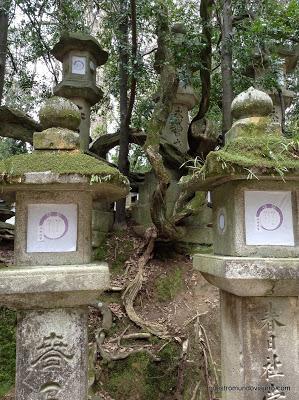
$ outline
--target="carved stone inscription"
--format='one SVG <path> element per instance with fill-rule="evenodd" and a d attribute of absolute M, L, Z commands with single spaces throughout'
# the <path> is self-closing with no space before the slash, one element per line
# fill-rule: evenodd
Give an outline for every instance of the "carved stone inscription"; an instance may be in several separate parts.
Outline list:
<path fill-rule="evenodd" d="M 17 333 L 17 388 L 18 400 L 86 400 L 87 372 L 87 349 L 86 316 L 85 310 L 68 309 L 58 309 L 43 311 L 31 311 L 19 313 Z"/>
<path fill-rule="evenodd" d="M 269 384 L 270 389 L 267 391 L 267 395 L 266 399 L 270 400 L 279 399 L 286 399 L 285 392 L 279 388 L 277 378 L 284 377 L 285 375 L 283 371 L 283 365 L 280 359 L 279 352 L 276 343 L 276 339 L 278 332 L 279 328 L 285 326 L 279 319 L 279 315 L 273 308 L 272 302 L 270 302 L 268 310 L 260 321 L 263 329 L 265 329 L 267 333 L 267 346 L 268 354 L 267 359 L 263 367 L 262 377 L 263 375 Z"/>

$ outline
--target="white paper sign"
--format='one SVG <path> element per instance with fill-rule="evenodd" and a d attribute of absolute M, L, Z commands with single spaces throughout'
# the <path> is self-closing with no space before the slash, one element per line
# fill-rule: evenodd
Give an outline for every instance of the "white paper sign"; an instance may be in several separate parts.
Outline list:
<path fill-rule="evenodd" d="M 293 220 L 292 213 L 292 203 L 291 192 L 287 191 L 245 191 L 245 219 L 246 241 L 246 245 L 271 245 L 294 246 Z"/>
<path fill-rule="evenodd" d="M 75 74 L 84 75 L 86 72 L 86 58 L 84 57 L 77 56 L 73 56 L 72 59 L 72 73 Z"/>
<path fill-rule="evenodd" d="M 27 252 L 69 252 L 76 251 L 77 247 L 77 204 L 29 204 L 28 207 L 27 243 Z"/>

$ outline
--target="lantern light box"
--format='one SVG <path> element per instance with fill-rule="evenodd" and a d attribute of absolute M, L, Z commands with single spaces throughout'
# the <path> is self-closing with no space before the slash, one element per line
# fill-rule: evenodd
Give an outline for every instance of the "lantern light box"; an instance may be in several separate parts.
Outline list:
<path fill-rule="evenodd" d="M 28 207 L 27 243 L 27 253 L 42 252 L 71 252 L 77 250 L 77 204 L 29 204 Z"/>

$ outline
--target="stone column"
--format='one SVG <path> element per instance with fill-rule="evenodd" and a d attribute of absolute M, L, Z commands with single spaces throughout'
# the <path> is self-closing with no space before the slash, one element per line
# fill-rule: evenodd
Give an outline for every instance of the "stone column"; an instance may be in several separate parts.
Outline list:
<path fill-rule="evenodd" d="M 33 135 L 34 153 L 13 157 L 4 162 L 4 169 L 1 173 L 0 184 L 4 194 L 15 195 L 16 207 L 15 267 L 0 270 L 0 304 L 17 310 L 17 345 L 16 400 L 86 400 L 88 387 L 88 352 L 87 327 L 88 305 L 95 302 L 103 291 L 109 287 L 109 271 L 106 263 L 91 263 L 92 221 L 92 199 L 113 201 L 126 195 L 129 184 L 117 170 L 79 151 L 79 136 L 76 130 L 80 122 L 80 114 L 75 104 L 66 99 L 54 97 L 46 102 L 39 113 L 42 124 L 46 129 Z"/>
<path fill-rule="evenodd" d="M 222 384 L 219 389 L 223 400 L 266 400 L 283 399 L 294 400 L 298 398 L 299 390 L 299 311 L 298 294 L 299 284 L 298 239 L 299 179 L 297 173 L 299 164 L 290 161 L 294 159 L 291 147 L 291 142 L 279 135 L 280 130 L 274 130 L 270 115 L 273 105 L 269 95 L 251 88 L 234 99 L 232 106 L 233 117 L 237 118 L 226 138 L 226 145 L 223 150 L 210 154 L 205 165 L 206 177 L 197 182 L 197 188 L 212 190 L 214 243 L 214 255 L 195 254 L 194 259 L 194 267 L 201 272 L 208 281 L 220 289 L 221 299 L 221 318 Z M 286 146 L 286 151 L 280 150 L 284 156 L 280 166 L 285 172 L 283 180 L 276 169 L 278 152 L 281 146 Z M 292 162 L 292 170 L 286 169 Z M 273 151 L 276 155 L 272 159 Z"/>

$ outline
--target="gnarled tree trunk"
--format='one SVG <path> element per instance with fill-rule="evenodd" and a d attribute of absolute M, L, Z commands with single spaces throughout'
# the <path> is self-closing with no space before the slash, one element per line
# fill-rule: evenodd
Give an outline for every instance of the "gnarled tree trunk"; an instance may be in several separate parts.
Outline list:
<path fill-rule="evenodd" d="M 6 60 L 7 46 L 8 24 L 8 15 L 9 3 L 8 1 L 4 1 L 4 2 L 0 4 L 0 104 L 1 106 L 3 95 L 4 84 L 5 78 L 5 70 Z"/>

